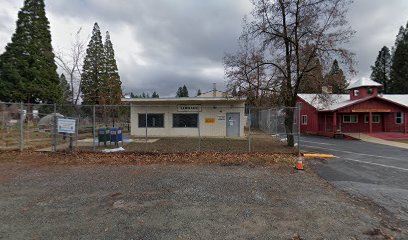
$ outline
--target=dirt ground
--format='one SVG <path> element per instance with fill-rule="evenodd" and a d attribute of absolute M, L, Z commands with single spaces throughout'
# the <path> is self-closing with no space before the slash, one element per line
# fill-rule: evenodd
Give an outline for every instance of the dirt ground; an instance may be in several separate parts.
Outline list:
<path fill-rule="evenodd" d="M 290 166 L 295 161 L 292 154 L 228 154 L 210 153 L 168 154 L 145 154 L 129 153 L 108 155 L 89 153 L 67 155 L 63 154 L 9 152 L 0 154 L 1 173 L 0 178 L 0 239 L 387 239 L 408 237 L 404 232 L 386 222 L 380 212 L 366 204 L 338 191 L 315 175 L 312 171 L 296 172 Z"/>
<path fill-rule="evenodd" d="M 143 138 L 137 138 L 137 142 L 122 144 L 118 144 L 124 147 L 127 152 L 157 152 L 161 153 L 182 152 L 202 151 L 205 152 L 230 152 L 237 153 L 248 152 L 250 147 L 251 151 L 275 153 L 291 153 L 296 152 L 295 148 L 287 147 L 286 142 L 282 142 L 278 139 L 265 134 L 254 134 L 249 141 L 247 137 L 245 138 L 202 138 L 200 139 L 195 137 L 183 138 L 149 138 L 147 144 Z M 115 146 L 109 144 L 106 146 L 101 145 L 95 149 L 100 150 Z M 93 148 L 90 146 L 85 147 L 81 145 L 80 149 L 89 151 Z"/>

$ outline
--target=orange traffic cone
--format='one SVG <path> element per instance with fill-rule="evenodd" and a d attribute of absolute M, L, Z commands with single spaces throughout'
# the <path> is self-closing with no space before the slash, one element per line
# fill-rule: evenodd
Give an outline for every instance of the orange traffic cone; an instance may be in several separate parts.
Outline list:
<path fill-rule="evenodd" d="M 304 170 L 303 157 L 303 156 L 304 155 L 300 154 L 297 162 L 295 166 L 295 169 L 298 170 Z"/>

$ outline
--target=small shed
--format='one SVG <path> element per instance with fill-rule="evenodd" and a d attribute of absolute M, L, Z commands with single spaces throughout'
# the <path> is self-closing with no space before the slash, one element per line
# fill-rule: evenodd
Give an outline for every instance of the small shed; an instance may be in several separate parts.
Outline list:
<path fill-rule="evenodd" d="M 187 97 L 183 98 L 151 98 L 147 99 L 135 98 L 125 98 L 121 101 L 128 102 L 131 106 L 131 135 L 138 136 L 145 136 L 147 132 L 148 137 L 195 137 L 199 136 L 208 137 L 245 137 L 244 133 L 245 119 L 244 115 L 245 111 L 245 99 L 221 97 Z"/>

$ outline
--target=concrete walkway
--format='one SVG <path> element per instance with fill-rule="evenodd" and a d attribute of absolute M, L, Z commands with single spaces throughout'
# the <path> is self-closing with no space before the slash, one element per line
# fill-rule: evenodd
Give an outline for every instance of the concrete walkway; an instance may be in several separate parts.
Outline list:
<path fill-rule="evenodd" d="M 390 141 L 374 137 L 366 134 L 360 133 L 345 133 L 343 134 L 366 142 L 381 144 L 396 147 L 407 149 L 408 149 L 408 144 L 400 142 L 392 141 Z"/>

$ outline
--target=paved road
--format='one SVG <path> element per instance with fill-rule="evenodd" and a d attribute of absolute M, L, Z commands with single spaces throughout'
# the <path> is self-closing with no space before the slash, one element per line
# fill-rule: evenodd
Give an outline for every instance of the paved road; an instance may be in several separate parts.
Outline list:
<path fill-rule="evenodd" d="M 404 149 L 377 144 L 354 140 L 344 140 L 313 136 L 305 136 L 301 138 L 301 145 L 303 150 L 325 153 L 330 153 L 336 156 L 337 158 L 324 161 L 314 161 L 318 174 L 330 182 L 337 187 L 347 191 L 354 195 L 370 200 L 383 207 L 390 212 L 405 225 L 408 224 L 408 149 Z"/>

